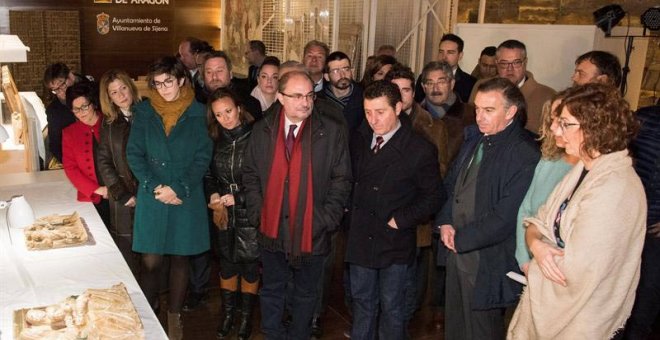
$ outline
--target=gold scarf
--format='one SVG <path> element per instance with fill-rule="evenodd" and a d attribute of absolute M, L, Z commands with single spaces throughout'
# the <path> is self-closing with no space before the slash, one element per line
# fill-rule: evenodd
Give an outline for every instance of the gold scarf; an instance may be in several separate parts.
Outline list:
<path fill-rule="evenodd" d="M 178 120 L 186 109 L 190 106 L 194 99 L 194 93 L 191 87 L 186 84 L 180 88 L 179 97 L 173 101 L 165 101 L 156 89 L 150 89 L 150 96 L 151 104 L 155 110 L 161 117 L 165 130 L 165 134 L 168 136 L 173 127 L 175 126 Z"/>

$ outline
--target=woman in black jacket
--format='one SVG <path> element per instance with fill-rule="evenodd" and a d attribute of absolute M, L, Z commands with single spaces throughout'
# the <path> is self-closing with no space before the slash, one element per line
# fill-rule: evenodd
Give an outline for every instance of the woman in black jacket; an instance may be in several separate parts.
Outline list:
<path fill-rule="evenodd" d="M 132 120 L 131 106 L 140 101 L 136 85 L 125 71 L 118 70 L 109 70 L 101 78 L 99 86 L 99 93 L 101 109 L 106 118 L 101 127 L 99 151 L 96 155 L 100 174 L 108 189 L 108 196 L 110 204 L 110 224 L 109 229 L 113 238 L 135 277 L 139 277 L 140 256 L 132 251 L 133 221 L 134 209 L 136 202 L 137 183 L 128 165 L 126 158 L 126 148 Z"/>
<path fill-rule="evenodd" d="M 234 321 L 234 312 L 236 308 L 239 291 L 241 302 L 241 318 L 238 335 L 240 339 L 249 339 L 251 331 L 252 306 L 255 300 L 259 283 L 257 229 L 248 222 L 242 180 L 244 153 L 251 132 L 253 117 L 241 106 L 236 94 L 227 89 L 218 89 L 209 97 L 207 114 L 210 136 L 214 142 L 214 150 L 209 172 L 205 178 L 205 189 L 210 205 L 221 203 L 228 211 L 228 221 L 226 227 L 219 225 L 218 240 L 218 247 L 220 251 L 220 283 L 223 300 L 224 318 L 217 330 L 217 336 L 221 338 L 227 337 L 231 331 Z"/>

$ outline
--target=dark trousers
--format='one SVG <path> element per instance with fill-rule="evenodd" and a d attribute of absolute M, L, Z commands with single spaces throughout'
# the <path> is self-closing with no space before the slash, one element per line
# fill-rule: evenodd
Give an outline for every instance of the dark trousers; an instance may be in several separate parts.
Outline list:
<path fill-rule="evenodd" d="M 263 269 L 262 281 L 263 285 L 260 294 L 260 298 L 262 331 L 268 340 L 283 340 L 287 339 L 300 340 L 308 340 L 311 336 L 311 321 L 316 303 L 318 282 L 321 278 L 325 256 L 312 256 L 305 259 L 299 267 L 290 267 L 284 253 L 261 250 L 261 257 Z M 294 285 L 293 299 L 291 305 L 292 322 L 288 330 L 281 324 L 284 310 L 287 282 L 292 275 Z"/>
<path fill-rule="evenodd" d="M 495 340 L 504 339 L 505 335 L 504 314 L 504 309 L 480 310 L 473 310 L 471 306 L 473 299 L 478 266 L 478 262 L 476 268 L 460 268 L 457 264 L 457 257 L 461 256 L 454 253 L 450 253 L 447 258 L 445 324 L 445 338 L 455 340 L 477 340 L 486 339 Z"/>
<path fill-rule="evenodd" d="M 376 326 L 378 323 L 378 339 L 383 340 L 405 339 L 405 284 L 409 265 L 401 264 L 396 264 L 380 269 L 373 269 L 351 264 L 350 269 L 350 276 L 353 311 L 353 324 L 351 332 L 351 339 L 358 340 L 369 340 L 376 339 Z M 380 307 L 380 320 L 377 322 Z"/>
<path fill-rule="evenodd" d="M 318 283 L 318 291 L 317 300 L 314 312 L 314 317 L 320 317 L 323 313 L 326 308 L 332 274 L 333 267 L 336 254 L 336 241 L 338 233 L 336 232 L 331 235 L 331 247 L 329 255 L 325 257 L 324 261 L 323 266 L 322 276 Z"/>
<path fill-rule="evenodd" d="M 642 255 L 641 274 L 634 306 L 630 317 L 626 326 L 625 339 L 635 340 L 648 338 L 652 330 L 660 311 L 660 238 L 647 235 Z"/>
<path fill-rule="evenodd" d="M 190 274 L 189 288 L 190 292 L 197 294 L 202 294 L 206 292 L 206 287 L 210 279 L 211 265 L 210 263 L 211 259 L 211 254 L 210 250 L 205 252 L 198 255 L 190 256 Z"/>

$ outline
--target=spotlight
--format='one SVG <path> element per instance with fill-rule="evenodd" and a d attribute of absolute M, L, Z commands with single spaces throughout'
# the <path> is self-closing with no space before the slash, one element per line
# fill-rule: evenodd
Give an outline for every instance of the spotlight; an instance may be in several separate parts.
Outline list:
<path fill-rule="evenodd" d="M 624 11 L 620 5 L 613 4 L 601 8 L 593 12 L 594 19 L 595 25 L 601 29 L 605 34 L 605 36 L 611 36 L 611 29 L 615 27 L 625 15 Z"/>
<path fill-rule="evenodd" d="M 648 9 L 641 15 L 641 22 L 644 27 L 652 31 L 660 30 L 660 7 L 656 6 Z"/>

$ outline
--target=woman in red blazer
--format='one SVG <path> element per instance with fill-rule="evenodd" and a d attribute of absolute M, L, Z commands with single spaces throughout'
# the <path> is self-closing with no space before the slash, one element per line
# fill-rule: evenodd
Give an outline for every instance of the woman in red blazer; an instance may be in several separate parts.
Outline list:
<path fill-rule="evenodd" d="M 100 132 L 103 116 L 98 110 L 98 99 L 95 84 L 80 83 L 68 88 L 66 94 L 67 105 L 75 115 L 77 121 L 64 129 L 62 133 L 63 165 L 64 171 L 71 182 L 78 191 L 77 196 L 78 201 L 94 203 L 96 209 L 105 224 L 109 226 L 109 206 L 107 198 L 108 192 L 107 187 L 103 185 L 102 178 L 98 174 L 95 158 L 100 138 Z"/>

